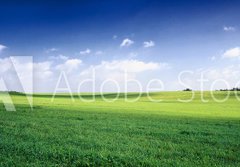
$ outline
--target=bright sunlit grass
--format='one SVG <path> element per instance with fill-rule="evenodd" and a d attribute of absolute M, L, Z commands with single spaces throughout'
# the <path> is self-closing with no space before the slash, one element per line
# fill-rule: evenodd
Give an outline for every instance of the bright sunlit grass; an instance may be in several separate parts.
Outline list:
<path fill-rule="evenodd" d="M 131 103 L 125 102 L 123 93 L 119 99 L 112 103 L 104 102 L 100 95 L 96 95 L 96 101 L 89 103 L 81 101 L 76 93 L 74 96 L 74 103 L 68 94 L 58 95 L 51 104 L 52 95 L 46 94 L 36 94 L 33 96 L 34 102 L 33 110 L 30 109 L 25 96 L 19 95 L 12 95 L 13 100 L 17 108 L 17 112 L 10 112 L 4 111 L 3 105 L 1 105 L 0 118 L 0 161 L 1 166 L 28 166 L 57 166 L 119 166 L 123 165 L 128 166 L 156 166 L 162 164 L 166 165 L 189 166 L 236 166 L 240 165 L 240 160 L 239 156 L 240 152 L 239 142 L 240 134 L 240 115 L 239 102 L 236 98 L 234 93 L 231 93 L 230 97 L 225 103 L 217 103 L 212 98 L 210 92 L 204 92 L 204 99 L 210 102 L 203 103 L 200 99 L 200 92 L 196 92 L 194 100 L 188 103 L 179 102 L 178 99 L 190 99 L 192 94 L 189 92 L 163 92 L 159 93 L 152 93 L 151 97 L 155 99 L 162 99 L 162 102 L 150 102 L 145 93 L 137 102 Z M 214 92 L 216 98 L 222 99 L 226 96 L 226 92 Z M 104 94 L 107 99 L 114 98 L 117 94 Z M 133 99 L 138 96 L 134 92 L 127 95 Z M 93 97 L 88 94 L 81 95 L 86 99 L 90 99 Z"/>

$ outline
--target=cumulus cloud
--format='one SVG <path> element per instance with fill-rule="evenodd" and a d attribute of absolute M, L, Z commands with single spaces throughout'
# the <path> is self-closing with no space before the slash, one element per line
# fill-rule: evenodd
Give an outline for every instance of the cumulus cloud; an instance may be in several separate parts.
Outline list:
<path fill-rule="evenodd" d="M 206 68 L 189 71 L 185 73 L 181 76 L 181 81 L 185 84 L 189 86 L 186 86 L 195 90 L 216 90 L 228 88 L 229 89 L 235 87 L 239 87 L 240 85 L 239 86 L 240 66 L 238 65 L 229 65 L 231 66 L 220 67 L 222 68 L 216 67 Z M 184 88 L 182 84 L 180 84 L 179 80 L 171 83 L 175 83 L 175 87 L 171 88 L 174 89 L 180 89 L 180 90 Z M 202 85 L 200 82 L 202 79 Z M 170 82 L 169 87 L 171 84 Z"/>
<path fill-rule="evenodd" d="M 63 72 L 65 73 L 71 86 L 77 83 L 78 78 L 76 76 L 77 72 L 78 74 L 80 72 L 78 71 L 82 63 L 83 62 L 79 59 L 68 59 L 61 62 L 54 62 L 50 61 L 38 62 L 34 63 L 34 91 L 37 92 L 53 92 L 55 89 L 55 87 L 59 78 L 60 74 Z"/>
<path fill-rule="evenodd" d="M 115 60 L 110 62 L 108 61 L 103 61 L 100 66 L 102 66 L 107 69 L 112 70 L 116 70 L 123 71 L 125 70 L 129 72 L 140 72 L 148 70 L 155 70 L 160 68 L 162 64 L 150 62 L 146 63 L 141 61 L 135 60 L 123 60 L 117 61 L 119 60 Z"/>
<path fill-rule="evenodd" d="M 103 61 L 96 65 L 90 65 L 86 67 L 82 65 L 82 61 L 79 59 L 72 59 L 68 58 L 68 59 L 60 61 L 55 61 L 50 60 L 39 62 L 30 63 L 30 64 L 25 61 L 14 61 L 20 71 L 20 76 L 25 80 L 25 86 L 30 85 L 28 82 L 31 81 L 31 76 L 29 75 L 30 67 L 33 66 L 33 86 L 34 92 L 53 92 L 58 80 L 61 73 L 65 72 L 66 75 L 71 88 L 74 89 L 71 91 L 77 91 L 78 85 L 80 82 L 90 78 L 91 80 L 93 72 L 92 69 L 95 69 L 95 76 L 93 80 L 96 84 L 96 91 L 100 90 L 100 87 L 103 81 L 107 79 L 113 79 L 118 82 L 120 87 L 123 92 L 124 88 L 124 79 L 127 74 L 127 79 L 136 79 L 144 85 L 145 80 L 152 75 L 153 71 L 159 73 L 162 69 L 166 69 L 170 67 L 167 63 L 147 62 L 142 61 L 134 59 L 117 60 L 109 61 Z M 13 90 L 22 91 L 21 87 L 18 86 L 21 84 L 15 84 L 19 82 L 15 79 L 17 78 L 11 62 L 9 58 L 0 58 L 0 77 L 4 76 L 7 82 L 5 83 Z M 88 83 L 83 89 L 85 91 L 91 91 L 92 86 Z M 136 84 L 129 87 L 129 91 L 137 91 Z M 112 91 L 107 84 L 106 91 Z M 115 89 L 112 90 L 115 91 Z"/>
<path fill-rule="evenodd" d="M 106 71 L 109 73 L 111 73 L 115 71 L 122 72 L 138 73 L 146 71 L 153 70 L 165 69 L 169 68 L 169 65 L 167 63 L 163 63 L 145 62 L 137 60 L 129 59 L 131 60 L 120 60 L 106 61 L 102 61 L 99 65 L 91 66 L 92 67 L 82 72 L 82 74 L 84 74 L 92 70 L 92 69 L 96 69 L 98 71 Z"/>
<path fill-rule="evenodd" d="M 72 72 L 74 70 L 78 69 L 81 64 L 82 64 L 82 60 L 78 59 L 69 59 L 62 64 L 57 65 L 56 68 L 57 70 L 64 71 L 68 73 Z"/>
<path fill-rule="evenodd" d="M 48 61 L 43 61 L 45 62 L 38 62 L 33 64 L 34 73 L 34 77 L 38 79 L 47 79 L 53 75 L 53 72 L 51 68 L 52 68 L 51 65 L 52 67 L 52 62 Z"/>
<path fill-rule="evenodd" d="M 8 89 L 9 90 L 15 90 L 25 92 L 32 92 L 32 86 L 33 68 L 32 57 L 23 56 L 21 57 L 9 57 L 1 59 L 0 57 L 0 78 L 2 78 Z"/>
<path fill-rule="evenodd" d="M 134 42 L 134 41 L 131 40 L 127 38 L 123 40 L 120 46 L 121 47 L 127 47 L 135 43 Z"/>
<path fill-rule="evenodd" d="M 107 89 L 103 91 L 117 91 L 115 83 L 117 83 L 121 91 L 125 91 L 126 81 L 129 80 L 133 81 L 134 80 L 139 82 L 142 87 L 145 87 L 146 85 L 145 81 L 149 79 L 153 79 L 149 76 L 154 72 L 159 72 L 164 69 L 169 69 L 169 64 L 165 63 L 145 62 L 137 60 L 131 59 L 125 59 L 127 60 L 123 60 L 103 61 L 98 65 L 94 65 L 82 71 L 79 77 L 80 78 L 93 78 L 94 75 L 94 81 L 98 92 L 100 89 L 101 84 L 106 81 L 109 80 L 111 84 L 107 84 L 106 88 Z M 127 85 L 127 91 L 139 91 L 139 85 L 135 83 L 137 82 L 132 82 Z M 114 82 L 111 81 L 114 80 Z"/>
<path fill-rule="evenodd" d="M 230 65 L 232 66 L 228 66 L 221 68 L 211 68 L 204 70 L 204 77 L 209 80 L 209 84 L 212 84 L 214 81 L 219 80 L 223 80 L 227 83 L 221 82 L 220 82 L 216 85 L 216 89 L 226 88 L 226 83 L 231 87 L 229 88 L 235 87 L 235 85 L 239 80 L 240 70 L 240 66 L 238 65 Z"/>
<path fill-rule="evenodd" d="M 12 65 L 10 60 L 8 59 L 10 58 L 5 58 L 1 59 L 0 57 L 0 74 L 1 74 L 9 70 L 10 68 L 11 70 Z"/>
<path fill-rule="evenodd" d="M 222 56 L 224 58 L 235 58 L 240 57 L 240 47 L 234 47 L 236 48 L 232 48 L 225 51 Z"/>
<path fill-rule="evenodd" d="M 227 32 L 231 32 L 232 30 L 232 32 L 237 30 L 235 29 L 237 28 L 230 26 L 225 26 L 224 25 L 223 30 Z"/>
<path fill-rule="evenodd" d="M 91 53 L 91 50 L 87 48 L 86 50 L 80 51 L 80 55 L 86 55 Z"/>
<path fill-rule="evenodd" d="M 146 48 L 152 47 L 156 45 L 155 44 L 154 42 L 150 40 L 151 41 L 147 41 L 143 42 L 143 46 Z"/>
<path fill-rule="evenodd" d="M 8 48 L 5 46 L 0 44 L 0 54 L 4 49 Z"/>

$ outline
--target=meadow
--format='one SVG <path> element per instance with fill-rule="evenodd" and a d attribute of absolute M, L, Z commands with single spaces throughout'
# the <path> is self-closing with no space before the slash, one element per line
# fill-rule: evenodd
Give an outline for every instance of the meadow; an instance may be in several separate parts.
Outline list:
<path fill-rule="evenodd" d="M 84 102 L 80 100 L 78 95 L 74 95 L 74 102 L 67 94 L 57 94 L 53 102 L 51 101 L 52 95 L 48 94 L 33 94 L 33 110 L 29 105 L 24 94 L 15 94 L 11 95 L 17 110 L 16 112 L 11 112 L 5 111 L 4 105 L 0 102 L 0 166 L 111 166 L 204 166 L 240 166 L 240 102 L 232 91 L 227 101 L 220 103 L 213 100 L 211 96 L 210 92 L 204 92 L 204 98 L 209 101 L 204 103 L 200 99 L 200 92 L 196 92 L 196 95 L 193 101 L 187 103 L 179 102 L 177 98 L 188 99 L 191 97 L 191 92 L 177 92 L 160 92 L 151 94 L 153 98 L 163 100 L 159 102 L 151 102 L 144 93 L 139 100 L 133 103 L 126 102 L 124 99 L 124 93 L 120 95 L 118 100 L 111 103 L 104 101 L 99 94 L 95 95 L 95 102 Z M 226 96 L 226 92 L 214 92 L 215 97 L 222 99 Z M 107 99 L 115 98 L 115 94 L 104 94 Z M 138 95 L 134 93 L 129 93 L 128 98 L 133 99 Z M 93 97 L 88 94 L 83 94 L 82 97 L 91 99 Z"/>

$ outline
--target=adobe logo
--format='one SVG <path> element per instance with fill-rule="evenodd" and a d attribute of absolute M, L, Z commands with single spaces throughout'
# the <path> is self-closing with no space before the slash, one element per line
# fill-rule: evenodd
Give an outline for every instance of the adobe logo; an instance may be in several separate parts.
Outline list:
<path fill-rule="evenodd" d="M 26 95 L 27 102 L 30 106 L 32 109 L 33 104 L 33 100 L 32 96 L 33 90 L 33 57 L 31 56 L 11 56 L 13 57 L 0 58 L 0 100 L 4 105 L 6 111 L 16 111 L 16 106 L 15 108 L 14 102 L 11 96 L 11 92 L 20 92 Z"/>

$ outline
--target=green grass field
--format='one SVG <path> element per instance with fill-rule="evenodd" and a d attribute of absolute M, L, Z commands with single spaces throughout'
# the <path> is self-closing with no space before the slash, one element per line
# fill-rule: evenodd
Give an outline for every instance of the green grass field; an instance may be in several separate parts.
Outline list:
<path fill-rule="evenodd" d="M 117 166 L 232 166 L 240 166 L 240 103 L 232 92 L 230 97 L 225 103 L 217 103 L 211 97 L 209 92 L 204 92 L 204 98 L 210 101 L 206 103 L 201 102 L 199 92 L 197 92 L 194 100 L 188 103 L 184 103 L 177 101 L 178 97 L 187 99 L 191 97 L 191 92 L 164 92 L 160 93 L 152 93 L 152 97 L 156 99 L 162 99 L 162 102 L 151 102 L 144 93 L 138 102 L 132 103 L 125 102 L 123 93 L 119 99 L 113 103 L 104 102 L 100 96 L 96 94 L 96 101 L 91 103 L 82 102 L 76 94 L 74 103 L 68 95 L 60 94 L 56 96 L 55 100 L 51 103 L 51 95 L 43 94 L 35 94 L 33 99 L 34 103 L 33 110 L 31 110 L 24 95 L 12 95 L 13 100 L 17 110 L 16 112 L 9 112 L 5 111 L 3 103 L 0 104 L 0 166 Z M 215 92 L 215 96 L 220 99 L 225 98 L 226 92 Z M 115 94 L 106 94 L 105 97 L 109 99 L 114 98 Z M 130 93 L 128 98 L 135 98 L 136 94 Z M 83 98 L 92 98 L 86 93 Z"/>

